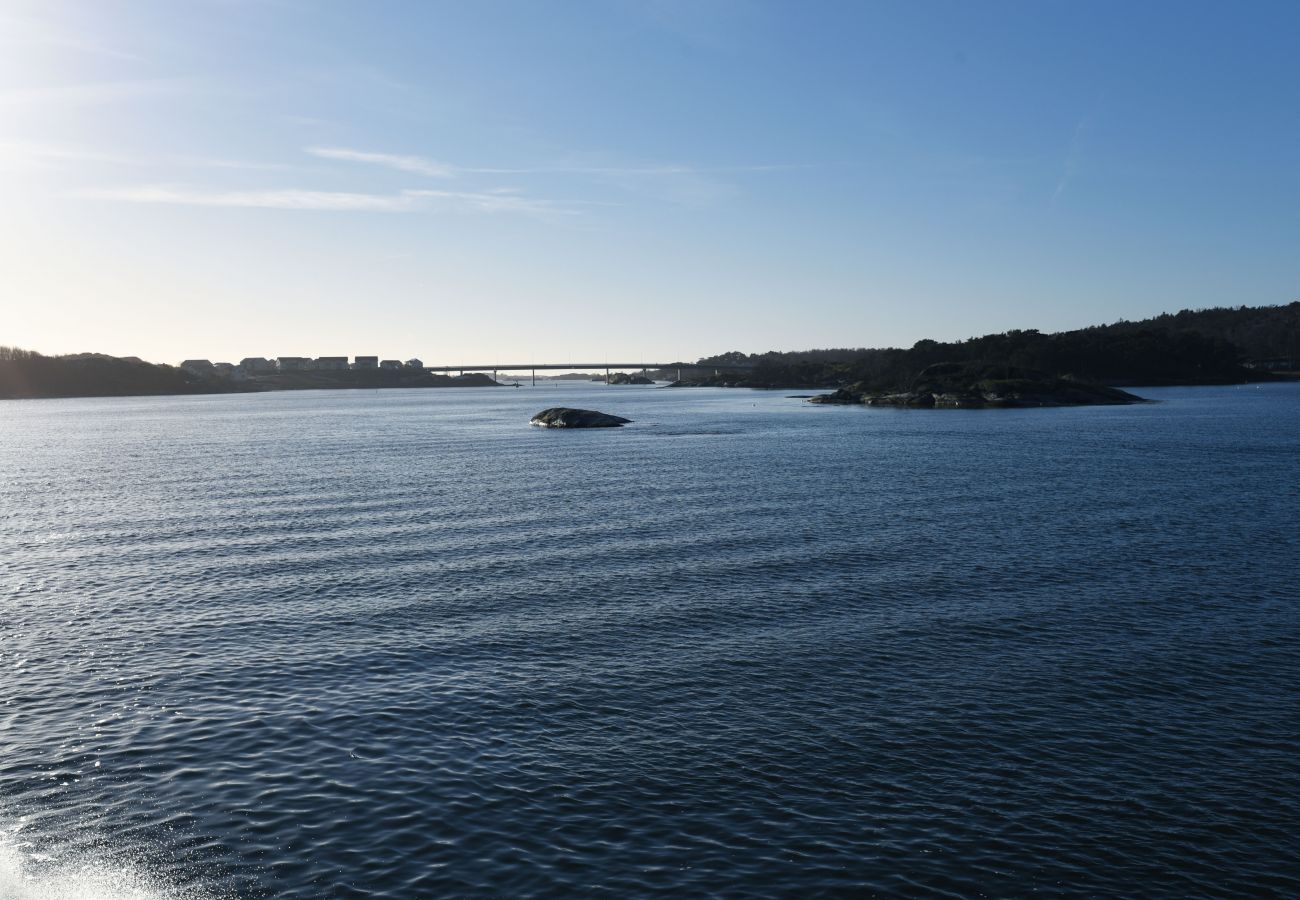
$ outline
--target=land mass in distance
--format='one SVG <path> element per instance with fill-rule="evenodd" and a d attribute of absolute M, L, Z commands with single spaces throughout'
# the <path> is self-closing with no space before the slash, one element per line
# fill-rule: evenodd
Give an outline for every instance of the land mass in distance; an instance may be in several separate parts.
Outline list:
<path fill-rule="evenodd" d="M 826 402 L 871 402 L 898 405 L 943 405 L 982 397 L 982 405 L 1028 405 L 1133 402 L 1102 386 L 1236 383 L 1294 377 L 1300 360 L 1300 301 L 1284 306 L 1223 308 L 1180 312 L 1138 322 L 1123 322 L 1052 334 L 1019 329 L 956 342 L 919 341 L 910 348 L 834 349 L 756 354 L 728 353 L 648 374 L 683 386 L 712 385 L 735 387 L 834 390 Z M 91 353 L 56 357 L 0 346 L 0 399 L 195 394 L 321 389 L 425 388 L 498 385 L 488 374 L 447 375 L 428 372 L 415 360 L 389 368 L 265 369 L 240 373 L 161 364 Z M 626 377 L 615 381 L 637 383 L 645 379 Z"/>

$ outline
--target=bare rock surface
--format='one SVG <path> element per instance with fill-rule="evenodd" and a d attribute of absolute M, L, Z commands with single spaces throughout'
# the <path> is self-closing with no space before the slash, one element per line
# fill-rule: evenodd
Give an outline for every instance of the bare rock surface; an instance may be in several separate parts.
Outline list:
<path fill-rule="evenodd" d="M 620 427 L 632 420 L 592 410 L 557 407 L 544 410 L 532 417 L 530 424 L 535 426 L 553 428 L 585 428 Z"/>

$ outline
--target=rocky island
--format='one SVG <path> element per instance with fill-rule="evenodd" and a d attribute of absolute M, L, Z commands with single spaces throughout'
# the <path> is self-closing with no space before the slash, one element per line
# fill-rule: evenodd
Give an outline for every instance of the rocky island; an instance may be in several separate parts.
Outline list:
<path fill-rule="evenodd" d="M 1142 398 L 1116 388 L 1047 375 L 1040 372 L 1011 366 L 952 363 L 939 363 L 923 369 L 911 384 L 901 389 L 881 390 L 862 384 L 841 388 L 832 393 L 810 398 L 807 402 L 825 404 L 856 404 L 921 408 L 1042 407 L 1084 405 L 1115 405 L 1145 402 Z"/>
<path fill-rule="evenodd" d="M 632 420 L 591 410 L 557 407 L 544 410 L 532 417 L 530 425 L 549 428 L 585 428 L 620 427 Z"/>

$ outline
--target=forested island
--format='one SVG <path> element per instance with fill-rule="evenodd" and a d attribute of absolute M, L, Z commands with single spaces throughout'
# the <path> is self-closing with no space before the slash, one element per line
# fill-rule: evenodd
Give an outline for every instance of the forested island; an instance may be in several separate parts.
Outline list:
<path fill-rule="evenodd" d="M 835 389 L 840 402 L 875 402 L 899 405 L 932 405 L 920 395 L 945 395 L 973 402 L 977 394 L 993 405 L 1042 405 L 1049 402 L 1126 402 L 1116 395 L 1097 391 L 1096 386 L 1180 385 L 1237 383 L 1295 377 L 1300 359 L 1300 301 L 1288 305 L 1187 310 L 1136 322 L 1122 322 L 1051 334 L 1021 329 L 953 342 L 919 341 L 910 348 L 832 349 L 754 354 L 732 352 L 681 365 L 681 385 L 720 385 L 758 388 Z M 181 367 L 92 353 L 52 356 L 0 346 L 0 399 L 15 398 L 197 394 L 314 389 L 418 388 L 496 385 L 485 373 L 454 376 L 430 373 L 417 364 L 391 368 L 266 371 L 242 378 L 220 377 Z M 641 376 L 617 376 L 612 383 L 642 383 Z M 663 380 L 676 377 L 676 369 L 654 373 Z"/>
<path fill-rule="evenodd" d="M 909 405 L 901 398 L 919 389 L 923 372 L 942 393 L 975 393 L 980 381 L 1017 381 L 1025 396 L 1050 392 L 1074 396 L 1081 385 L 1136 386 L 1226 384 L 1294 377 L 1300 360 L 1300 301 L 1285 306 L 1222 308 L 1179 312 L 1136 322 L 1123 322 L 1050 334 L 1032 330 L 1016 330 L 953 342 L 921 340 L 908 349 L 834 349 L 756 354 L 729 353 L 700 360 L 695 369 L 684 369 L 680 384 L 794 389 L 835 388 L 860 397 L 896 397 L 898 405 Z M 709 366 L 751 366 L 746 370 L 710 370 Z"/>

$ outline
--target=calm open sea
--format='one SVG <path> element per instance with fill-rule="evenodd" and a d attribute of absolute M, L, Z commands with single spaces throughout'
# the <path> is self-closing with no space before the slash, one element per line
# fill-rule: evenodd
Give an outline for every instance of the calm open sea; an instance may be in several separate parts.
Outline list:
<path fill-rule="evenodd" d="M 693 894 L 785 896 L 840 893 L 1235 895 L 1300 894 L 1300 384 L 1138 391 L 1159 403 L 1118 408 L 946 411 L 814 407 L 780 393 L 553 384 L 546 387 L 0 402 L 0 898 L 365 897 Z M 593 407 L 636 420 L 624 429 L 564 432 L 527 427 L 531 413 L 556 404 Z"/>

